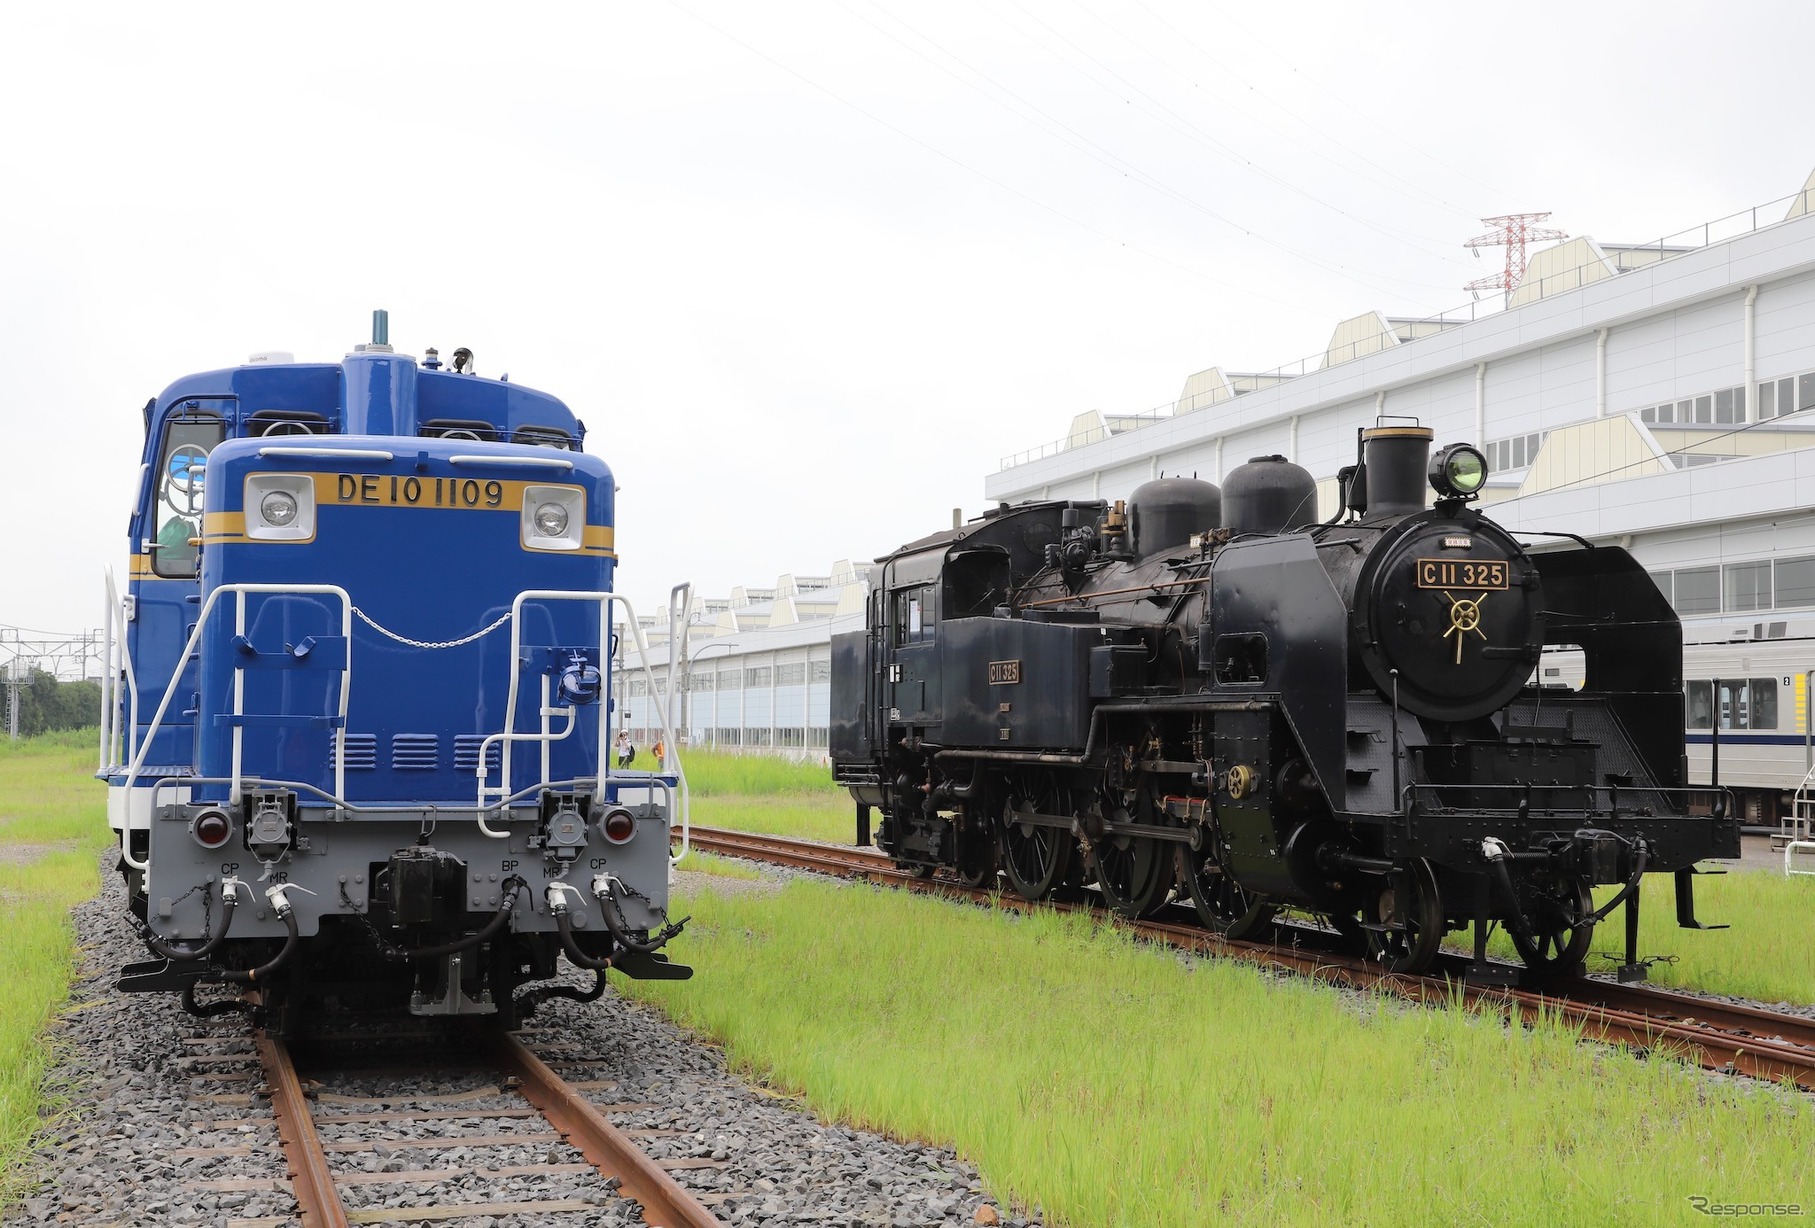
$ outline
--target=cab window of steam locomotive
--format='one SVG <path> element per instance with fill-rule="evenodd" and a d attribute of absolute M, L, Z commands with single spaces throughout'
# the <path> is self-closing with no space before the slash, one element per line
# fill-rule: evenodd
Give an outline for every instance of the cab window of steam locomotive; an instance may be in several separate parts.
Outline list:
<path fill-rule="evenodd" d="M 198 547 L 192 543 L 201 537 L 207 456 L 225 435 L 222 421 L 212 415 L 175 419 L 167 425 L 162 459 L 156 473 L 156 532 L 151 553 L 153 573 L 162 577 L 193 578 L 197 572 Z"/>
<path fill-rule="evenodd" d="M 895 594 L 895 610 L 896 644 L 901 645 L 933 642 L 934 633 L 933 587 L 929 585 L 915 588 L 898 590 Z"/>

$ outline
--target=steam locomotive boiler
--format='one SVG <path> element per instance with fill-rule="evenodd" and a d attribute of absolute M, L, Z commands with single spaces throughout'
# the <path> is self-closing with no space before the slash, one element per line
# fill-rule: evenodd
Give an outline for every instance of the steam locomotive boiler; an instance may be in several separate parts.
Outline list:
<path fill-rule="evenodd" d="M 1029 900 L 1091 886 L 1117 911 L 1135 917 L 1187 898 L 1206 927 L 1234 937 L 1257 934 L 1285 907 L 1324 919 L 1391 971 L 1428 969 L 1446 932 L 1474 925 L 1476 977 L 1497 976 L 1484 958 L 1489 931 L 1504 924 L 1525 964 L 1540 974 L 1578 974 L 1598 922 L 1625 906 L 1624 979 L 1642 978 L 1636 923 L 1646 876 L 1673 874 L 1679 923 L 1695 928 L 1692 876 L 1700 859 L 1738 856 L 1740 831 L 1721 791 L 1685 788 L 1680 632 L 1674 611 L 1627 551 L 1584 544 L 1532 552 L 1472 504 L 1488 472 L 1480 452 L 1464 444 L 1433 451 L 1428 427 L 1383 423 L 1359 432 L 1356 464 L 1342 470 L 1339 513 L 1317 524 L 1311 474 L 1275 455 L 1236 468 L 1222 486 L 1180 477 L 1142 484 L 1126 503 L 1047 501 L 1008 507 L 901 547 L 874 567 L 866 629 L 833 639 L 831 748 L 836 777 L 856 798 L 860 844 L 878 811 L 877 843 L 900 863 L 928 874 L 945 865 L 973 884 L 1006 881 Z M 1580 690 L 1534 685 L 1533 671 L 1546 644 L 1579 646 L 1587 663 Z M 1591 888 L 1618 885 L 1598 907 Z"/>

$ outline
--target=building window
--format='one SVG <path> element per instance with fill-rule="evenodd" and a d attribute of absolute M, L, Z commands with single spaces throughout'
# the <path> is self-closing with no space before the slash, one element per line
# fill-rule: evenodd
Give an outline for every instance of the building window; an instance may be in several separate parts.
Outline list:
<path fill-rule="evenodd" d="M 1649 573 L 1651 577 L 1666 601 L 1673 604 L 1673 582 L 1672 573 L 1666 571 Z"/>
<path fill-rule="evenodd" d="M 1502 472 L 1523 468 L 1534 461 L 1548 432 L 1537 432 L 1488 442 L 1483 450 L 1491 472 Z"/>
<path fill-rule="evenodd" d="M 696 670 L 691 673 L 690 680 L 691 689 L 695 692 L 711 692 L 715 690 L 716 678 L 714 671 L 700 671 Z"/>
<path fill-rule="evenodd" d="M 1721 612 L 1720 569 L 1715 567 L 1676 570 L 1674 574 L 1674 592 L 1673 605 L 1679 614 L 1690 615 Z"/>
<path fill-rule="evenodd" d="M 806 664 L 802 662 L 780 664 L 776 669 L 776 685 L 781 686 L 800 685 L 804 684 L 806 676 Z"/>
<path fill-rule="evenodd" d="M 815 660 L 808 663 L 808 680 L 809 684 L 829 683 L 830 677 L 830 661 Z"/>
<path fill-rule="evenodd" d="M 1815 558 L 1778 559 L 1775 563 L 1774 603 L 1778 608 L 1815 605 Z"/>
<path fill-rule="evenodd" d="M 748 668 L 743 671 L 745 688 L 765 688 L 771 686 L 772 670 L 770 666 Z"/>
<path fill-rule="evenodd" d="M 1726 565 L 1723 569 L 1724 587 L 1723 609 L 1729 612 L 1745 612 L 1771 608 L 1771 567 L 1768 561 Z"/>

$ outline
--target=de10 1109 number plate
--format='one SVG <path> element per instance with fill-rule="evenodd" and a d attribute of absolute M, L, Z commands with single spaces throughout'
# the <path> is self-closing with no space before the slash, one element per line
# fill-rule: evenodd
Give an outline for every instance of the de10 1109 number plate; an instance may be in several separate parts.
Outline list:
<path fill-rule="evenodd" d="M 1451 558 L 1443 559 L 1418 558 L 1416 562 L 1416 582 L 1418 587 L 1426 589 L 1457 589 L 1502 590 L 1509 588 L 1509 565 L 1505 559 L 1476 560 Z"/>

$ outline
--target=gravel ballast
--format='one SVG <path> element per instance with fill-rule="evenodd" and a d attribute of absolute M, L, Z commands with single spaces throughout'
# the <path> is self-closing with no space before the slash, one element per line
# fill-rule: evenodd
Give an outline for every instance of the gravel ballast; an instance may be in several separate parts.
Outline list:
<path fill-rule="evenodd" d="M 75 926 L 86 955 L 68 1007 L 50 1033 L 59 1055 L 47 1092 L 61 1107 L 30 1161 L 35 1187 L 6 1214 L 4 1225 L 271 1225 L 297 1223 L 275 1125 L 263 1098 L 246 1025 L 233 1017 L 205 1022 L 185 1015 L 175 994 L 121 995 L 112 988 L 118 967 L 145 956 L 126 924 L 119 878 L 108 868 L 101 895 L 75 909 Z M 587 1082 L 586 1095 L 729 1224 L 849 1225 L 853 1228 L 927 1228 L 988 1223 L 1035 1228 L 1041 1221 L 1017 1215 L 984 1194 L 977 1172 L 947 1149 L 905 1143 L 819 1121 L 792 1101 L 730 1075 L 719 1050 L 682 1032 L 652 1008 L 626 1002 L 610 991 L 596 1003 L 545 1002 L 530 1022 L 524 1040 L 569 1080 Z M 303 1076 L 322 1080 L 314 1111 L 323 1140 L 357 1146 L 330 1158 L 337 1173 L 385 1174 L 435 1168 L 549 1168 L 548 1173 L 467 1173 L 433 1188 L 383 1180 L 349 1183 L 341 1192 L 349 1208 L 375 1209 L 557 1198 L 581 1201 L 587 1209 L 535 1216 L 480 1215 L 434 1223 L 509 1228 L 532 1224 L 641 1224 L 634 1205 L 616 1197 L 597 1173 L 568 1171 L 581 1157 L 559 1141 L 509 1146 L 411 1146 L 427 1137 L 548 1134 L 539 1116 L 483 1116 L 486 1111 L 523 1110 L 522 1098 L 497 1088 L 496 1072 L 313 1074 L 305 1062 Z M 334 1117 L 395 1109 L 433 1111 L 438 1103 L 450 1110 L 449 1121 L 337 1122 Z M 418 1051 L 408 1065 L 430 1065 Z"/>

